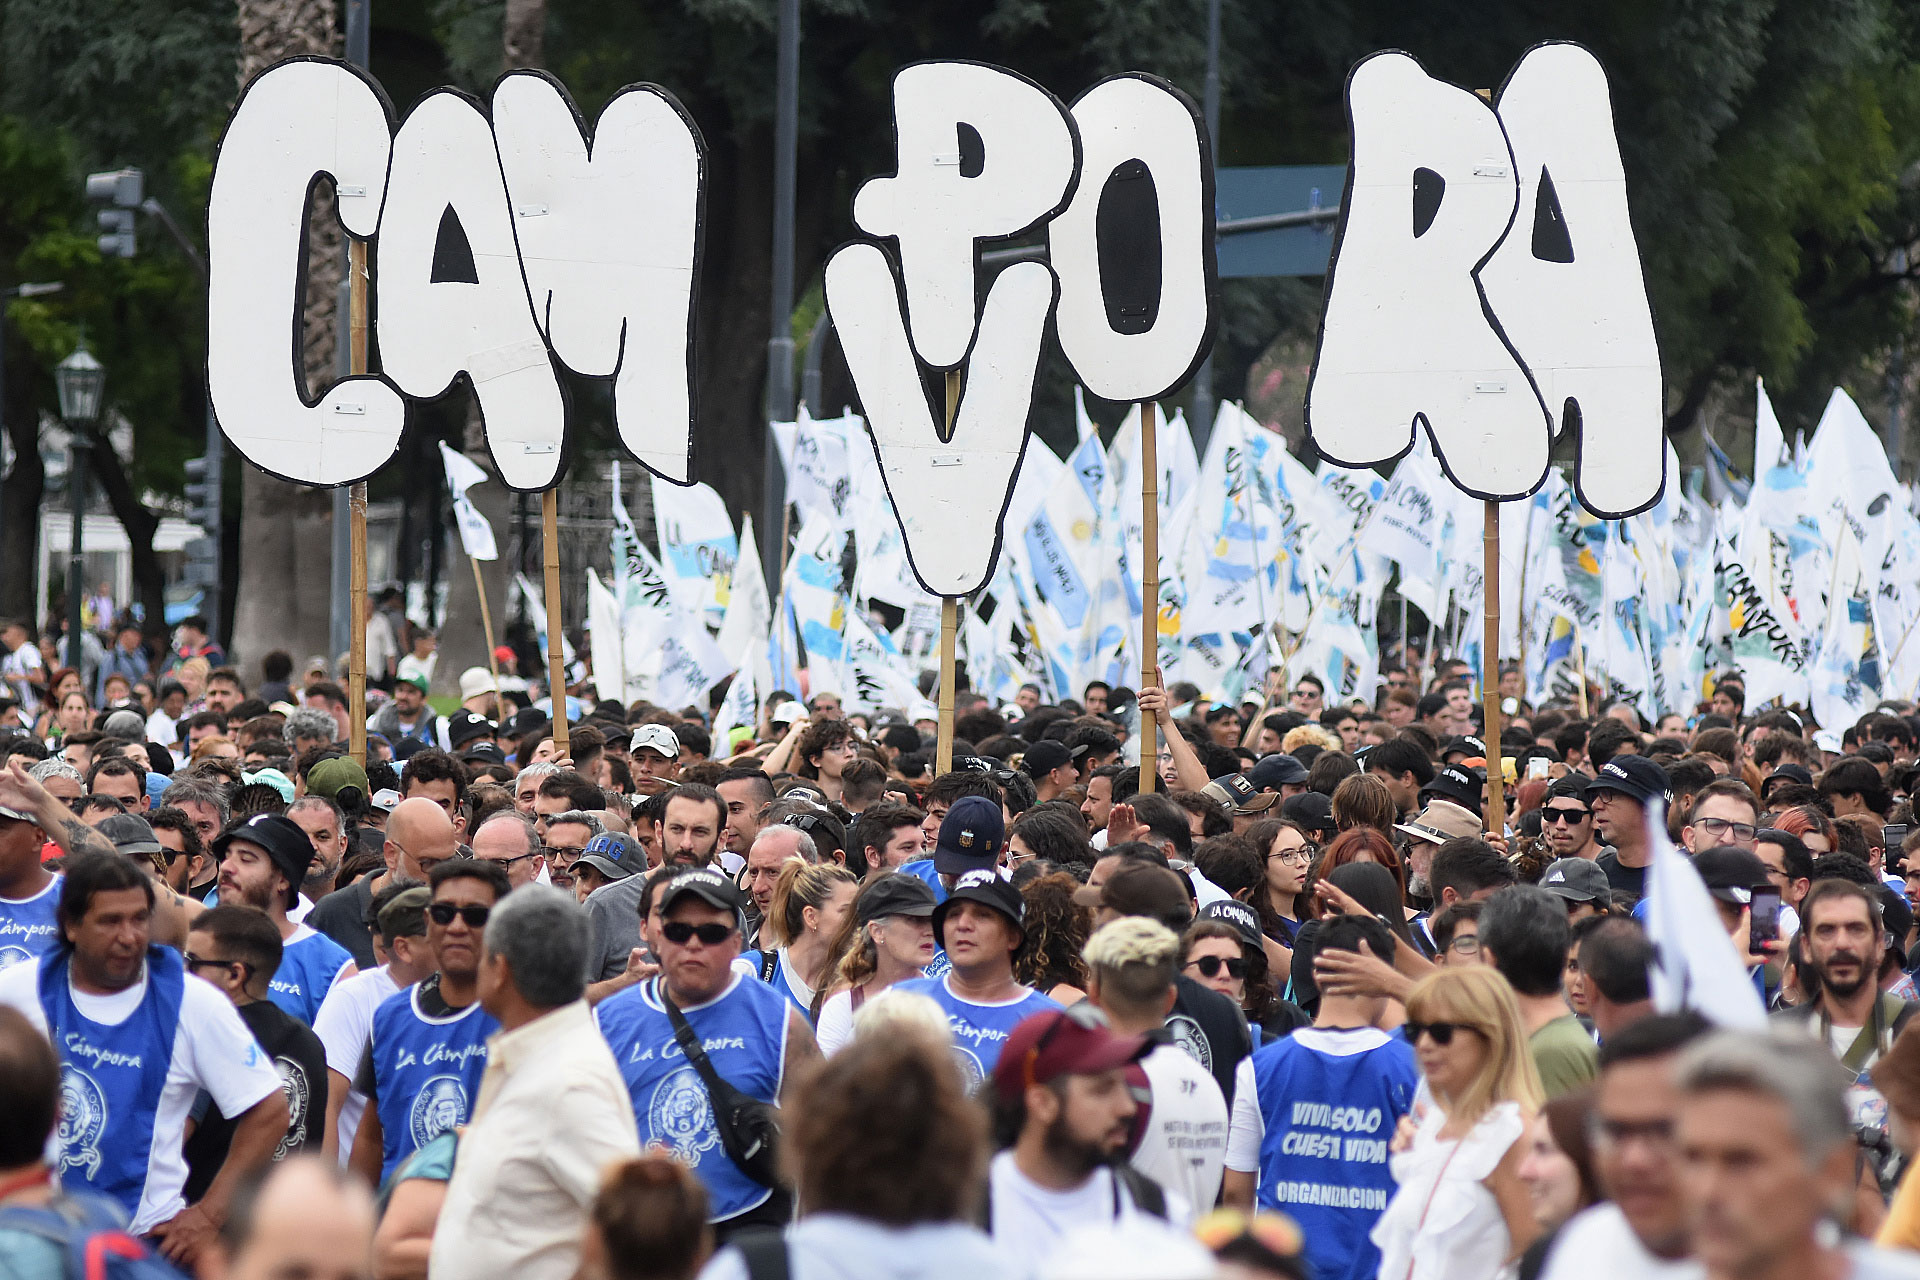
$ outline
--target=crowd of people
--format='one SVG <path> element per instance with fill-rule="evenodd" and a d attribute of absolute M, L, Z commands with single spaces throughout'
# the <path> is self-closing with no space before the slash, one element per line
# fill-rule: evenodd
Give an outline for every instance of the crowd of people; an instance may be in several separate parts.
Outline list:
<path fill-rule="evenodd" d="M 1464 663 L 1389 667 L 1375 703 L 1334 705 L 1311 675 L 1221 706 L 1190 686 L 1086 689 L 1051 704 L 1031 685 L 1005 706 L 957 691 L 951 766 L 941 772 L 929 706 L 849 715 L 833 692 L 769 695 L 753 725 L 716 737 L 702 709 L 528 697 L 477 668 L 461 674 L 458 707 L 427 703 L 428 676 L 396 670 L 365 722 L 363 763 L 341 685 L 276 653 L 255 687 L 187 627 L 166 673 L 72 672 L 22 658 L 24 628 L 9 627 L 0 726 L 0 1275 L 52 1280 L 92 1255 L 200 1276 L 566 1280 L 996 1280 L 1679 1278 L 1919 1277 L 1920 1030 L 1913 1030 L 1920 854 L 1915 709 L 1890 705 L 1833 735 L 1780 708 L 1749 715 L 1734 672 L 1690 720 L 1514 701 L 1497 744 L 1482 741 Z M 1649 868 L 1665 839 L 1685 851 L 1770 1022 L 1736 1030 L 1655 1003 Z M 1501 787 L 1506 820 L 1488 829 L 1488 787 Z M 1158 758 L 1136 764 L 1149 718 Z"/>

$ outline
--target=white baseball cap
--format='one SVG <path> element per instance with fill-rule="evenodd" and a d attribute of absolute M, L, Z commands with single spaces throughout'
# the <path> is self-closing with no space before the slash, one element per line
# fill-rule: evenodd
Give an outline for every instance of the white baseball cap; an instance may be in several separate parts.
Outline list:
<path fill-rule="evenodd" d="M 668 759 L 677 759 L 681 749 L 677 736 L 665 725 L 654 723 L 640 725 L 634 732 L 629 745 L 630 752 L 637 752 L 643 749 L 652 750 Z"/>
<path fill-rule="evenodd" d="M 770 722 L 775 725 L 789 725 L 807 715 L 805 706 L 797 700 L 788 700 L 778 705 L 770 714 Z"/>

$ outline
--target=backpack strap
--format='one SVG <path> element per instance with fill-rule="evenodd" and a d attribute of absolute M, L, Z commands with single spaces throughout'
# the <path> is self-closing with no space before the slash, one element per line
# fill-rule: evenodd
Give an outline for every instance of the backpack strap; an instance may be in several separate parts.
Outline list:
<path fill-rule="evenodd" d="M 730 1242 L 739 1252 L 745 1265 L 748 1280 L 790 1280 L 790 1258 L 784 1234 L 777 1228 L 765 1227 L 739 1232 Z"/>
<path fill-rule="evenodd" d="M 1164 1190 L 1159 1183 L 1127 1163 L 1118 1163 L 1111 1167 L 1116 1185 L 1116 1200 L 1122 1186 L 1140 1211 L 1163 1221 L 1167 1219 L 1167 1204 Z M 1116 1203 L 1115 1220 L 1120 1216 L 1119 1207 Z"/>
<path fill-rule="evenodd" d="M 762 982 L 772 984 L 778 971 L 779 962 L 777 949 L 765 949 L 760 951 L 759 975 Z"/>

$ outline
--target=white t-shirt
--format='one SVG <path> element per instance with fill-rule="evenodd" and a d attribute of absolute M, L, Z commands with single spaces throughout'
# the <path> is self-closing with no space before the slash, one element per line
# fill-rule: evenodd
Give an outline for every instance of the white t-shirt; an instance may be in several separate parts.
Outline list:
<path fill-rule="evenodd" d="M 1135 1168 L 1190 1204 L 1212 1206 L 1219 1194 L 1228 1139 L 1229 1111 L 1216 1080 L 1188 1052 L 1174 1045 L 1159 1045 L 1140 1061 L 1151 1088 L 1151 1113 L 1145 1133 L 1132 1161 Z"/>
<path fill-rule="evenodd" d="M 1077 1189 L 1056 1192 L 1032 1182 L 1017 1168 L 1012 1150 L 998 1153 L 990 1163 L 991 1232 L 994 1242 L 1022 1274 L 1040 1274 L 1064 1237 L 1076 1229 L 1144 1217 L 1127 1193 L 1117 1186 L 1111 1170 L 1099 1168 Z M 1182 1231 L 1191 1225 L 1192 1208 L 1176 1188 L 1166 1188 L 1167 1224 Z"/>
<path fill-rule="evenodd" d="M 384 965 L 333 983 L 316 1016 L 312 1027 L 324 1048 L 327 1067 L 351 1082 L 356 1076 L 371 1037 L 372 1017 L 381 1003 L 400 989 L 390 975 L 388 967 Z M 345 1168 L 368 1096 L 349 1087 L 340 1110 L 337 1134 L 340 1163 Z"/>
<path fill-rule="evenodd" d="M 236 1117 L 265 1099 L 281 1095 L 282 1081 L 272 1059 L 262 1050 L 225 994 L 198 977 L 186 976 L 170 1064 L 155 1116 L 145 1187 L 129 1230 L 138 1236 L 171 1219 L 185 1207 L 183 1190 L 188 1172 L 182 1150 L 186 1122 L 198 1093 L 204 1089 L 223 1116 Z M 48 1026 L 38 993 L 39 964 L 0 969 L 0 1003 L 17 1009 L 45 1035 Z M 145 974 L 132 987 L 108 996 L 69 990 L 80 1014 L 102 1025 L 119 1025 L 139 1009 L 148 989 Z M 149 1134 L 127 1135 L 126 1140 L 147 1140 Z"/>
<path fill-rule="evenodd" d="M 851 989 L 844 989 L 829 996 L 822 1004 L 818 1023 L 815 1029 L 815 1036 L 822 1055 L 830 1056 L 851 1043 L 854 1034 L 852 998 Z"/>
<path fill-rule="evenodd" d="M 1701 1263 L 1691 1260 L 1667 1261 L 1649 1252 L 1634 1233 L 1617 1205 L 1606 1201 L 1574 1215 L 1565 1225 L 1551 1249 L 1541 1275 L 1541 1280 L 1620 1280 L 1629 1276 L 1636 1280 L 1704 1280 L 1705 1270 Z"/>

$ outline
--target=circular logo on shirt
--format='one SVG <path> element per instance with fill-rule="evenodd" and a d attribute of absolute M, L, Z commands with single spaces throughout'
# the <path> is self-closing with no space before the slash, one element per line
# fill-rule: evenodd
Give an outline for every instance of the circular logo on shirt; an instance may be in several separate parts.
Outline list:
<path fill-rule="evenodd" d="M 956 1062 L 960 1068 L 966 1088 L 971 1091 L 980 1085 L 985 1079 L 986 1074 L 979 1058 L 969 1050 L 956 1044 L 953 1049 Z"/>
<path fill-rule="evenodd" d="M 460 1078 L 449 1074 L 430 1077 L 415 1097 L 409 1117 L 410 1134 L 416 1147 L 423 1147 L 442 1134 L 452 1131 L 464 1122 L 468 1107 L 467 1092 Z"/>
<path fill-rule="evenodd" d="M 107 1129 L 109 1113 L 105 1097 L 98 1085 L 83 1071 L 68 1063 L 62 1066 L 60 1118 L 57 1133 L 62 1170 L 73 1169 L 82 1170 L 89 1179 L 98 1177 L 103 1162 L 99 1144 Z"/>
<path fill-rule="evenodd" d="M 273 1160 L 279 1161 L 305 1144 L 310 1095 L 310 1085 L 304 1068 L 293 1058 L 283 1056 L 274 1058 L 274 1064 L 279 1073 L 289 1110 L 289 1122 L 287 1131 L 274 1152 Z"/>
<path fill-rule="evenodd" d="M 668 1146 L 676 1156 L 690 1164 L 698 1165 L 704 1152 L 718 1146 L 720 1141 L 709 1094 L 697 1071 L 690 1067 L 683 1067 L 670 1074 L 655 1089 L 648 1107 L 648 1125 L 654 1141 Z"/>
<path fill-rule="evenodd" d="M 1212 1072 L 1212 1054 L 1210 1044 L 1197 1022 L 1184 1014 L 1175 1014 L 1168 1019 L 1165 1025 L 1175 1043 L 1192 1057 L 1208 1072 Z"/>
<path fill-rule="evenodd" d="M 35 960 L 35 954 L 19 946 L 0 946 L 0 970 L 15 964 Z"/>

